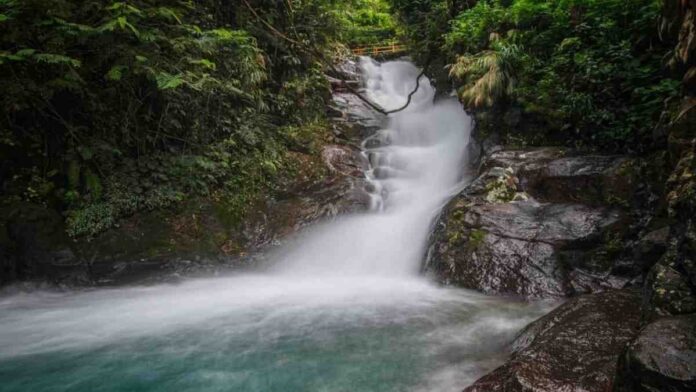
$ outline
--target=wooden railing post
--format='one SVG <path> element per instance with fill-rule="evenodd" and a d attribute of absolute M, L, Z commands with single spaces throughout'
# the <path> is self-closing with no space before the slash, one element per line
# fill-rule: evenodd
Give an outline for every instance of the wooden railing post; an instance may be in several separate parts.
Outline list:
<path fill-rule="evenodd" d="M 377 46 L 359 47 L 351 49 L 352 53 L 359 56 L 364 55 L 377 55 L 381 53 L 397 53 L 406 50 L 406 46 L 393 41 L 385 45 Z"/>

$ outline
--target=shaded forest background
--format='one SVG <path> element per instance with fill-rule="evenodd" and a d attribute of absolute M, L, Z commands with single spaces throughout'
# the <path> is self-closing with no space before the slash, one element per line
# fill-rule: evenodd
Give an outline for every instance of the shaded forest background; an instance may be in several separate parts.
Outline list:
<path fill-rule="evenodd" d="M 332 93 L 325 75 L 328 63 L 336 63 L 349 56 L 348 47 L 383 43 L 396 39 L 408 44 L 416 62 L 427 67 L 442 94 L 454 88 L 465 107 L 475 115 L 479 134 L 497 133 L 507 145 L 561 144 L 591 150 L 651 153 L 665 150 L 672 125 L 694 106 L 681 98 L 693 87 L 687 71 L 695 40 L 679 41 L 679 30 L 689 2 L 649 0 L 278 0 L 202 1 L 140 0 L 134 1 L 0 0 L 0 176 L 2 206 L 26 200 L 62 211 L 71 237 L 92 236 L 116 224 L 120 218 L 137 212 L 171 206 L 195 195 L 225 199 L 231 221 L 240 221 L 259 196 L 269 193 L 305 168 L 287 152 L 315 150 L 329 131 L 325 112 Z"/>
<path fill-rule="evenodd" d="M 123 1 L 0 0 L 0 140 L 2 202 L 31 201 L 64 211 L 70 236 L 94 235 L 114 225 L 120 217 L 142 210 L 166 207 L 196 194 L 225 198 L 232 221 L 240 219 L 259 194 L 268 192 L 299 167 L 288 160 L 287 150 L 308 150 L 326 132 L 326 106 L 331 94 L 324 72 L 328 62 L 338 62 L 347 55 L 347 45 L 377 42 L 393 36 L 393 21 L 384 2 L 368 0 L 340 1 L 292 1 L 288 0 L 196 1 L 157 0 Z"/>
<path fill-rule="evenodd" d="M 462 103 L 475 113 L 482 131 L 501 131 L 511 144 L 549 143 L 622 152 L 644 152 L 663 147 L 654 143 L 653 136 L 658 127 L 667 125 L 678 109 L 681 94 L 680 80 L 686 66 L 675 51 L 674 33 L 681 23 L 663 16 L 663 12 L 674 8 L 678 1 L 638 0 L 539 0 L 421 1 L 393 0 L 394 7 L 401 17 L 416 57 L 424 62 L 429 57 L 436 57 L 440 70 L 447 69 L 440 78 L 452 78 Z"/>

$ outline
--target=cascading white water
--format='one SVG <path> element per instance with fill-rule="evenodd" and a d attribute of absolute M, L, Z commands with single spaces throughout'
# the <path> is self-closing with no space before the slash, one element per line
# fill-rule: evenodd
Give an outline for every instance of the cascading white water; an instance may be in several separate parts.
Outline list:
<path fill-rule="evenodd" d="M 546 310 L 544 306 L 486 297 L 466 290 L 438 287 L 418 275 L 432 219 L 459 186 L 471 121 L 456 102 L 432 102 L 434 93 L 425 77 L 411 107 L 391 117 L 386 127 L 364 143 L 365 154 L 373 165 L 368 175 L 375 188 L 373 211 L 318 225 L 278 252 L 275 268 L 263 274 L 191 280 L 180 284 L 73 292 L 33 292 L 0 297 L 0 390 L 5 391 L 332 391 L 456 391 L 498 363 L 511 334 Z M 369 96 L 388 109 L 401 106 L 414 86 L 418 69 L 406 61 L 377 64 L 366 58 L 362 62 Z"/>
<path fill-rule="evenodd" d="M 390 115 L 386 127 L 364 141 L 363 150 L 371 165 L 371 170 L 366 173 L 368 179 L 373 185 L 372 199 L 373 213 L 349 217 L 314 229 L 304 235 L 290 251 L 284 251 L 283 260 L 277 268 L 285 274 L 357 276 L 412 276 L 418 273 L 432 220 L 461 184 L 471 125 L 471 121 L 455 99 L 433 103 L 434 91 L 426 79 L 422 78 L 420 86 L 406 110 Z M 366 93 L 369 98 L 388 110 L 402 107 L 415 87 L 419 71 L 411 62 L 399 61 L 380 64 L 369 58 L 362 58 L 361 65 L 366 81 Z"/>

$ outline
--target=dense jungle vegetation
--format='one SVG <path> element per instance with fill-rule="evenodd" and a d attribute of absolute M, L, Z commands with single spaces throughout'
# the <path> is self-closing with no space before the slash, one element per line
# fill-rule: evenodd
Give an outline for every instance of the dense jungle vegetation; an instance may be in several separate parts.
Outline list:
<path fill-rule="evenodd" d="M 570 145 L 617 151 L 646 151 L 654 148 L 653 135 L 675 110 L 679 88 L 678 67 L 670 57 L 674 43 L 660 36 L 669 26 L 659 26 L 663 3 L 657 0 L 484 0 L 477 1 L 435 0 L 412 1 L 392 0 L 394 7 L 406 28 L 406 35 L 420 61 L 424 63 L 436 56 L 445 65 L 463 103 L 475 112 L 481 130 L 516 130 L 506 135 L 511 143 L 565 143 Z"/>
<path fill-rule="evenodd" d="M 674 43 L 664 37 L 672 27 L 662 21 L 663 1 L 653 0 L 245 0 L 234 1 L 136 0 L 132 1 L 0 0 L 0 180 L 3 206 L 20 200 L 39 203 L 64 212 L 72 237 L 97 234 L 135 211 L 167 207 L 193 196 L 225 198 L 233 219 L 241 219 L 252 202 L 300 169 L 287 151 L 312 151 L 327 132 L 325 109 L 331 93 L 325 75 L 328 64 L 348 55 L 347 47 L 384 43 L 397 38 L 409 44 L 412 56 L 444 85 L 453 86 L 466 108 L 475 114 L 480 132 L 498 130 L 509 144 L 554 143 L 607 151 L 644 152 L 663 147 L 664 126 L 678 114 L 681 66 L 673 57 Z"/>
<path fill-rule="evenodd" d="M 342 44 L 372 43 L 393 35 L 394 24 L 384 2 L 373 0 L 263 0 L 219 1 L 139 0 L 134 1 L 0 0 L 0 141 L 2 204 L 24 200 L 44 204 L 65 212 L 71 236 L 93 235 L 115 224 L 119 218 L 139 210 L 165 207 L 196 195 L 226 198 L 231 214 L 239 218 L 258 195 L 270 189 L 294 168 L 285 151 L 311 149 L 313 141 L 325 132 L 325 111 L 330 92 L 324 73 L 327 63 L 348 53 Z"/>

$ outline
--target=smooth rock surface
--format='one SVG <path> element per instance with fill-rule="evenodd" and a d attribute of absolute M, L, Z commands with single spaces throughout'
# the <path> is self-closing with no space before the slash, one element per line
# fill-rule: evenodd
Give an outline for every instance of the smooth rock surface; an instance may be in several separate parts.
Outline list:
<path fill-rule="evenodd" d="M 634 260 L 642 267 L 650 267 L 655 264 L 668 248 L 669 242 L 670 229 L 668 226 L 651 231 L 640 238 L 635 245 L 633 253 Z"/>

